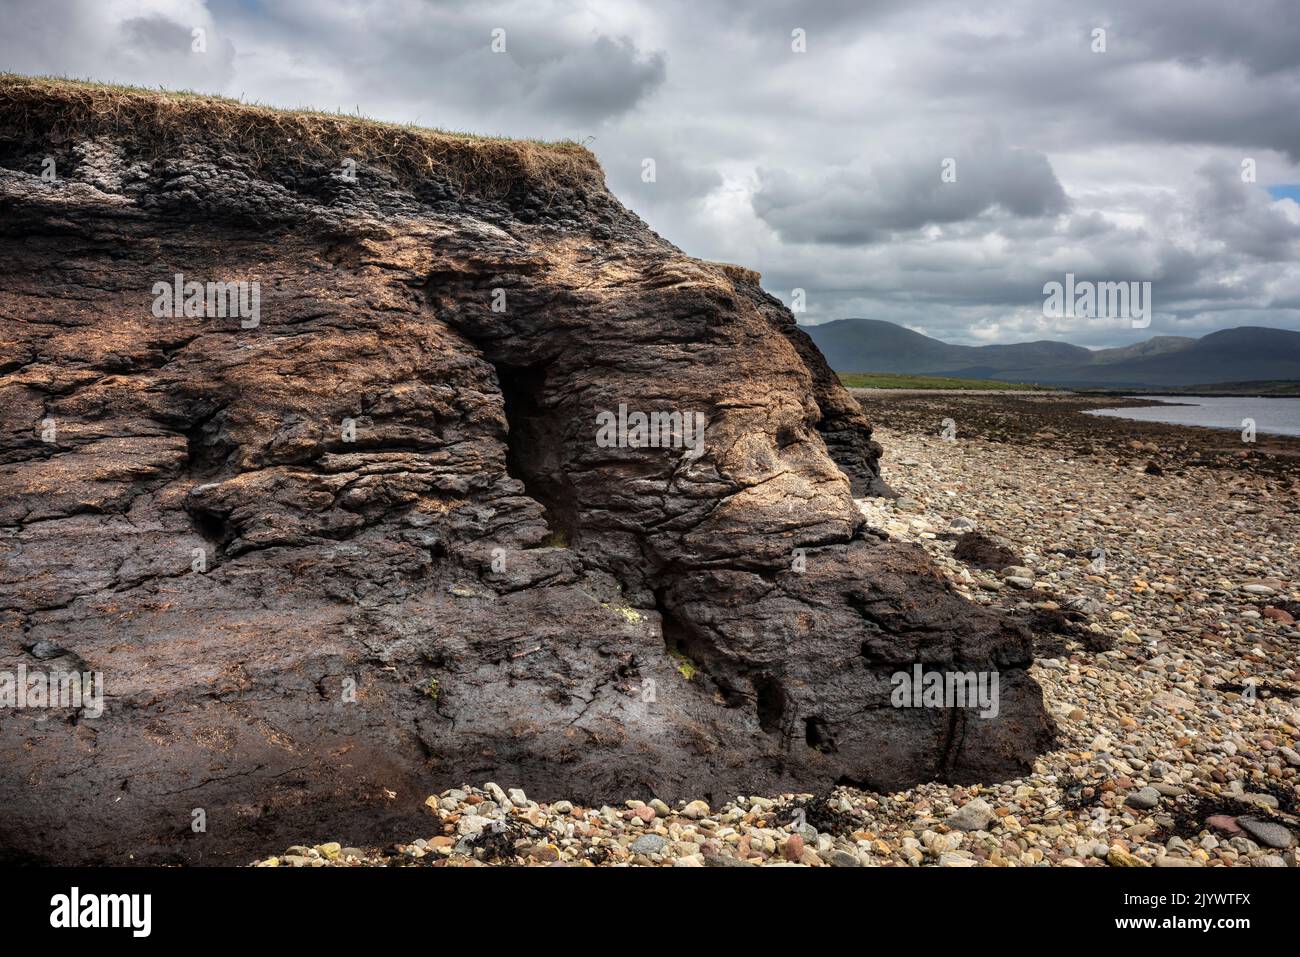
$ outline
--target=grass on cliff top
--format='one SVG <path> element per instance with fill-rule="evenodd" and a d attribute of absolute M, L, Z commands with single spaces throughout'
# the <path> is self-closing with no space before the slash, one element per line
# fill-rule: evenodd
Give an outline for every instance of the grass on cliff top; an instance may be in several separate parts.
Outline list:
<path fill-rule="evenodd" d="M 603 182 L 603 174 L 592 152 L 574 141 L 546 142 L 452 132 L 370 119 L 364 116 L 305 109 L 286 109 L 189 91 L 167 91 L 53 77 L 30 77 L 0 72 L 0 136 L 30 136 L 51 143 L 109 134 L 150 154 L 163 155 L 197 139 L 252 159 L 254 167 L 310 162 L 341 165 L 345 159 L 383 167 L 407 183 L 440 171 L 461 189 L 489 196 L 504 195 L 523 183 L 545 192 Z"/>
<path fill-rule="evenodd" d="M 1036 385 L 998 381 L 914 375 L 862 373 L 837 373 L 842 384 L 848 388 L 960 390 L 987 390 L 1010 391 L 1038 390 L 1044 387 Z"/>

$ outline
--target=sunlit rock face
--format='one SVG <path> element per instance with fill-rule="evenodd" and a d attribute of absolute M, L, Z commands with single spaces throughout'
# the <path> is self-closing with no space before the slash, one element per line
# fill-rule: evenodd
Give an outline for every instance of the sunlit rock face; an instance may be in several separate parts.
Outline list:
<path fill-rule="evenodd" d="M 103 707 L 0 707 L 0 855 L 62 862 L 237 861 L 315 833 L 382 842 L 427 815 L 426 795 L 463 782 L 498 781 L 540 799 L 704 798 L 821 789 L 841 781 L 887 790 L 930 779 L 985 780 L 1018 774 L 1052 739 L 1024 630 L 955 596 L 918 549 L 884 540 L 866 528 L 853 496 L 884 491 L 868 423 L 784 307 L 746 269 L 691 260 L 612 198 L 585 150 L 453 138 L 208 102 L 4 81 L 0 101 L 0 673 L 100 674 Z M 996 717 L 957 707 L 896 707 L 892 676 L 915 666 L 999 675 Z"/>

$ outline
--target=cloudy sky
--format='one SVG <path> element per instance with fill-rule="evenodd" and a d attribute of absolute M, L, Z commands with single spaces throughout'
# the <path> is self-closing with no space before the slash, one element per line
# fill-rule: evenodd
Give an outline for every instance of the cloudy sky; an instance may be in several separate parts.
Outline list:
<path fill-rule="evenodd" d="M 474 132 L 583 141 L 599 156 L 613 190 L 657 231 L 693 255 L 744 264 L 762 272 L 766 288 L 789 303 L 795 287 L 806 291 L 805 323 L 854 316 L 888 319 L 949 341 L 975 343 L 1053 338 L 1091 346 L 1120 345 L 1164 333 L 1193 335 L 1244 324 L 1300 329 L 1300 16 L 1293 0 L 1013 0 L 976 14 L 967 1 L 618 0 L 558 3 L 547 0 L 0 0 L 0 69 L 213 92 L 276 105 L 359 111 L 377 118 Z M 1155 320 L 1140 331 L 1126 321 L 1043 317 L 1043 284 L 1069 272 L 1084 280 L 1152 280 Z M 206 52 L 191 51 L 193 29 L 206 30 Z M 653 183 L 641 177 L 646 158 L 656 161 Z"/>

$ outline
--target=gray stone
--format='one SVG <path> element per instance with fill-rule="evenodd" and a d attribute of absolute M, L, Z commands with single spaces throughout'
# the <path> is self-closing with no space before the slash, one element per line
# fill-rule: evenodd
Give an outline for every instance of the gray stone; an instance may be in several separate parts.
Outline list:
<path fill-rule="evenodd" d="M 1239 817 L 1236 822 L 1258 842 L 1263 845 L 1271 848 L 1284 849 L 1289 848 L 1295 840 L 1292 832 L 1287 828 L 1279 824 L 1248 817 Z"/>
<path fill-rule="evenodd" d="M 1094 616 L 1099 614 L 1104 610 L 1104 606 L 1096 600 L 1087 596 L 1077 596 L 1069 599 L 1065 603 L 1067 608 Z"/>
<path fill-rule="evenodd" d="M 1272 795 L 1260 793 L 1245 793 L 1240 796 L 1241 801 L 1274 809 L 1278 808 L 1279 804 L 1278 799 Z"/>
<path fill-rule="evenodd" d="M 38 642 L 30 648 L 30 654 L 40 660 L 50 660 L 66 654 L 65 650 L 59 646 L 47 640 L 43 640 Z"/>
<path fill-rule="evenodd" d="M 633 853 L 642 854 L 652 854 L 659 853 L 668 843 L 666 839 L 658 835 L 646 834 L 632 842 L 629 848 Z"/>
<path fill-rule="evenodd" d="M 750 862 L 716 853 L 712 853 L 705 851 L 703 855 L 706 867 L 749 867 L 758 866 Z"/>
<path fill-rule="evenodd" d="M 985 830 L 996 816 L 993 809 L 987 802 L 980 798 L 975 798 L 946 819 L 946 823 L 951 827 L 963 831 L 972 831 Z"/>
<path fill-rule="evenodd" d="M 1142 810 L 1148 810 L 1158 806 L 1161 795 L 1154 787 L 1145 787 L 1130 794 L 1125 800 L 1126 805 Z"/>

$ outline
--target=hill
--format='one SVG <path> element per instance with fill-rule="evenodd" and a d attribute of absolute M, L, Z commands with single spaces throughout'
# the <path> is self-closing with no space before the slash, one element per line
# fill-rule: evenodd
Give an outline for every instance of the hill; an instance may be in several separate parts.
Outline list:
<path fill-rule="evenodd" d="M 1044 340 L 1023 343 L 976 346 L 953 345 L 885 321 L 856 318 L 803 327 L 825 355 L 830 366 L 837 371 L 921 375 L 1036 383 L 1079 388 L 1151 388 L 1206 386 L 1220 383 L 1260 381 L 1300 381 L 1300 332 L 1262 327 L 1241 327 L 1212 333 L 1201 338 L 1160 336 L 1120 348 L 1093 350 L 1063 342 Z"/>
<path fill-rule="evenodd" d="M 1033 384 L 1014 383 L 1001 381 L 912 375 L 865 373 L 845 373 L 838 376 L 845 388 L 932 390 L 989 391 L 1036 391 L 1039 387 Z"/>

